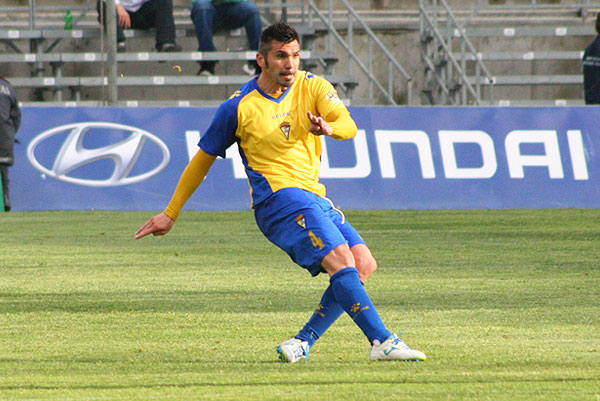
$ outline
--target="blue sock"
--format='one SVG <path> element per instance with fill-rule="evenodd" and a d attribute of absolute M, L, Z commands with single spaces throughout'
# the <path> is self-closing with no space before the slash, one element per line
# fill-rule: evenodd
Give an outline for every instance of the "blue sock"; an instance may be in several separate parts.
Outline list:
<path fill-rule="evenodd" d="M 357 269 L 353 267 L 349 267 L 336 272 L 330 279 L 331 286 L 334 297 L 344 310 L 362 330 L 371 343 L 376 339 L 382 342 L 386 340 L 391 334 L 386 328 L 375 307 L 360 281 Z"/>
<path fill-rule="evenodd" d="M 340 305 L 335 299 L 331 285 L 326 290 L 323 295 L 319 305 L 309 320 L 304 327 L 298 334 L 296 338 L 307 341 L 311 347 L 325 332 L 344 312 L 343 308 Z"/>

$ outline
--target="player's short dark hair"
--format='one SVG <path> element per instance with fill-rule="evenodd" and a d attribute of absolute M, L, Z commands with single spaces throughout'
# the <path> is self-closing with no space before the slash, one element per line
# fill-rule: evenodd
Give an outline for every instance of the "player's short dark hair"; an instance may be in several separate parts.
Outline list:
<path fill-rule="evenodd" d="M 596 18 L 595 27 L 596 32 L 600 35 L 600 13 L 598 13 Z"/>
<path fill-rule="evenodd" d="M 272 41 L 277 41 L 286 44 L 295 40 L 300 42 L 297 31 L 290 25 L 284 22 L 279 22 L 268 27 L 261 33 L 259 48 L 258 52 L 266 58 L 270 49 L 270 45 Z"/>

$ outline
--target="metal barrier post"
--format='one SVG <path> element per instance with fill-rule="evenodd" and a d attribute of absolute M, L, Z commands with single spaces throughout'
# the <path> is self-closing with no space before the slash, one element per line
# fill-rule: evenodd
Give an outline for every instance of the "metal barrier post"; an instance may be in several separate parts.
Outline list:
<path fill-rule="evenodd" d="M 107 24 L 106 34 L 107 40 L 107 53 L 108 75 L 108 106 L 116 106 L 118 99 L 117 74 L 117 63 L 116 56 L 117 52 L 116 15 L 116 5 L 115 0 L 107 0 L 106 5 L 106 15 L 105 16 Z"/>
<path fill-rule="evenodd" d="M 3 183 L 2 174 L 0 174 L 0 212 L 5 212 L 4 196 L 3 191 Z"/>
<path fill-rule="evenodd" d="M 30 0 L 29 3 L 30 8 L 29 13 L 29 29 L 33 30 L 34 28 L 35 30 L 35 22 L 36 16 L 35 18 L 36 1 L 34 0 Z"/>

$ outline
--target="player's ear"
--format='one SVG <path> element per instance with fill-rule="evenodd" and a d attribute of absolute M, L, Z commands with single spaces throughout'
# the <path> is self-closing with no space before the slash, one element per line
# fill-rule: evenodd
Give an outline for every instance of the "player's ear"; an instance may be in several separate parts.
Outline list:
<path fill-rule="evenodd" d="M 261 53 L 257 53 L 256 58 L 257 63 L 260 68 L 264 70 L 266 67 L 266 62 L 265 58 Z"/>

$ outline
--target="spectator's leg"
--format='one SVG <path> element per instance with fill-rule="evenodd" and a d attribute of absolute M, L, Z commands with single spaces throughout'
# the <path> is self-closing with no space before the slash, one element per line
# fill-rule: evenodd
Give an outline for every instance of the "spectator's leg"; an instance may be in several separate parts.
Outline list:
<path fill-rule="evenodd" d="M 219 24 L 219 26 L 229 30 L 244 27 L 246 32 L 249 48 L 253 50 L 258 50 L 259 43 L 262 27 L 260 11 L 257 5 L 251 1 L 237 3 L 227 3 L 220 7 L 218 16 L 215 24 Z"/>
<path fill-rule="evenodd" d="M 259 7 L 252 1 L 238 3 L 227 3 L 220 7 L 217 21 L 224 29 L 235 29 L 243 26 L 245 29 L 250 50 L 258 50 L 260 37 L 262 30 L 262 26 Z M 252 61 L 248 64 L 258 72 L 260 72 L 256 61 Z"/>
<path fill-rule="evenodd" d="M 98 19 L 99 23 L 103 24 L 105 31 L 106 29 L 106 18 L 102 18 L 106 15 L 106 3 L 102 0 L 97 0 L 97 5 Z M 116 24 L 117 28 L 117 42 L 120 43 L 124 43 L 126 39 L 122 28 L 118 23 L 118 19 Z M 101 9 L 101 4 L 102 6 L 102 12 Z"/>
<path fill-rule="evenodd" d="M 217 50 L 213 41 L 213 33 L 215 29 L 214 23 L 216 14 L 216 10 L 209 0 L 199 0 L 193 3 L 191 13 L 191 18 L 195 27 L 199 47 L 198 50 L 204 52 Z M 204 71 L 214 74 L 216 62 L 210 62 L 201 62 L 200 73 Z"/>
<path fill-rule="evenodd" d="M 161 49 L 164 44 L 175 44 L 176 39 L 175 26 L 173 12 L 173 7 L 172 0 L 151 0 L 151 2 L 155 4 L 156 12 L 156 20 L 155 25 L 157 30 L 156 41 L 156 48 Z"/>
<path fill-rule="evenodd" d="M 191 18 L 195 27 L 199 47 L 198 48 L 199 51 L 217 51 L 213 41 L 214 22 L 216 14 L 216 10 L 209 0 L 199 0 L 193 3 L 191 13 Z"/>
<path fill-rule="evenodd" d="M 134 13 L 130 13 L 131 17 L 132 28 L 139 29 L 145 29 L 156 28 L 156 48 L 161 50 L 164 44 L 175 44 L 175 28 L 173 14 L 172 0 L 152 0 L 143 4 L 141 8 Z"/>

